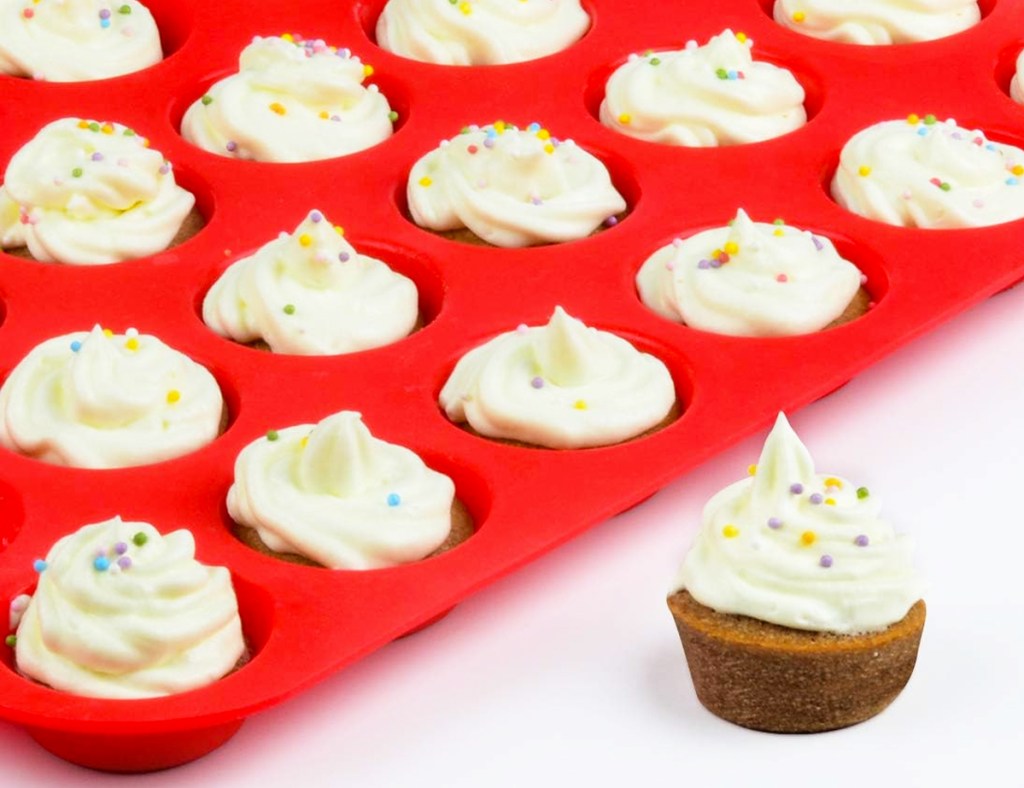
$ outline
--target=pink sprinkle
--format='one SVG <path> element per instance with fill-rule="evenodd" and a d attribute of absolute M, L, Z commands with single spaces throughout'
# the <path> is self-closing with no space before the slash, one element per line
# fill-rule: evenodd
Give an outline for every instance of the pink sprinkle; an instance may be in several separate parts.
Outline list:
<path fill-rule="evenodd" d="M 868 279 L 867 275 L 862 273 L 860 277 L 860 282 L 863 286 L 867 283 Z"/>
<path fill-rule="evenodd" d="M 975 145 L 982 146 L 984 141 L 982 137 L 978 136 L 980 137 L 975 137 L 972 141 Z"/>
<path fill-rule="evenodd" d="M 670 271 L 674 271 L 675 265 L 673 261 L 668 261 L 665 265 L 666 270 Z"/>
<path fill-rule="evenodd" d="M 788 282 L 788 277 L 785 273 L 781 273 L 777 275 L 776 280 L 777 281 L 781 283 L 784 283 Z"/>
<path fill-rule="evenodd" d="M 528 327 L 525 323 L 520 323 L 516 328 L 517 333 L 522 334 L 528 332 Z"/>
<path fill-rule="evenodd" d="M 929 181 L 933 185 L 941 187 L 942 182 L 940 178 L 936 177 L 932 177 Z"/>
<path fill-rule="evenodd" d="M 472 155 L 472 154 L 476 154 L 478 151 L 478 147 L 475 145 L 469 145 L 467 149 L 467 152 Z"/>
<path fill-rule="evenodd" d="M 29 19 L 34 18 L 34 10 L 30 8 L 23 9 L 23 14 L 24 18 Z"/>

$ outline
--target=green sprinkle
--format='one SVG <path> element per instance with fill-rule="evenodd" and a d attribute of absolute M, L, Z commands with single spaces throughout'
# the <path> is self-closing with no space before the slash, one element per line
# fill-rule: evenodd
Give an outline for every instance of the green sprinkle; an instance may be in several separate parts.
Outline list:
<path fill-rule="evenodd" d="M 83 173 L 83 169 L 79 167 L 72 170 L 72 176 L 76 178 L 82 177 Z"/>
<path fill-rule="evenodd" d="M 660 58 L 656 57 L 652 57 L 649 61 L 650 65 L 655 66 L 659 65 L 661 61 Z"/>
<path fill-rule="evenodd" d="M 715 73 L 718 78 L 722 80 L 728 80 L 728 72 L 723 68 L 718 68 Z"/>
<path fill-rule="evenodd" d="M 268 441 L 277 441 L 279 437 L 278 431 L 274 430 L 270 430 L 266 433 L 266 437 Z"/>
<path fill-rule="evenodd" d="M 862 486 L 862 487 L 858 488 L 856 492 L 858 499 L 865 499 L 869 497 L 869 492 L 868 488 Z"/>
<path fill-rule="evenodd" d="M 283 312 L 286 314 L 291 315 L 295 313 L 296 309 L 293 304 L 286 304 L 283 308 Z"/>
<path fill-rule="evenodd" d="M 118 10 L 119 14 L 127 15 L 131 14 L 131 7 L 125 3 L 124 5 L 120 6 Z"/>
<path fill-rule="evenodd" d="M 928 114 L 924 117 L 923 121 L 925 125 L 931 125 L 935 124 L 937 120 L 935 115 L 931 114 Z"/>
<path fill-rule="evenodd" d="M 781 218 L 777 218 L 773 220 L 773 224 L 781 226 L 785 224 L 784 220 Z"/>
<path fill-rule="evenodd" d="M 7 636 L 5 640 L 5 644 L 10 648 L 15 648 L 17 643 L 17 636 L 12 634 Z"/>
<path fill-rule="evenodd" d="M 90 131 L 97 132 L 101 129 L 99 123 L 95 122 L 91 122 L 88 127 Z"/>
<path fill-rule="evenodd" d="M 124 136 L 129 137 L 133 137 L 137 134 L 132 129 L 128 128 L 126 128 L 123 133 Z"/>
<path fill-rule="evenodd" d="M 951 186 L 952 185 L 947 182 L 943 182 L 939 185 L 940 189 L 947 192 L 951 190 Z"/>
<path fill-rule="evenodd" d="M 212 96 L 208 95 L 204 95 L 201 99 L 202 104 L 207 106 L 213 102 Z"/>
<path fill-rule="evenodd" d="M 397 121 L 399 116 L 396 110 L 390 111 L 388 116 L 390 121 L 393 123 Z"/>
<path fill-rule="evenodd" d="M 148 542 L 148 536 L 143 532 L 141 531 L 134 534 L 132 538 L 132 541 L 136 546 L 141 547 Z"/>

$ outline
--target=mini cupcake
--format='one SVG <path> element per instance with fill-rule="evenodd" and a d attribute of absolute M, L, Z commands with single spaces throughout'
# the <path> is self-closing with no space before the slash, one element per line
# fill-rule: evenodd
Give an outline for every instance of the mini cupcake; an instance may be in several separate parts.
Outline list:
<path fill-rule="evenodd" d="M 41 343 L 19 362 L 0 388 L 0 444 L 10 450 L 48 463 L 83 468 L 119 468 L 158 462 L 190 453 L 215 440 L 222 427 L 226 412 L 221 392 L 213 376 L 203 367 L 156 338 L 130 329 L 122 336 L 96 326 L 89 332 L 78 332 L 53 338 Z"/>
<path fill-rule="evenodd" d="M 417 161 L 410 172 L 407 189 L 408 204 L 413 221 L 421 227 L 460 240 L 502 247 L 522 247 L 539 244 L 565 242 L 589 236 L 605 223 L 614 223 L 627 204 L 614 186 L 604 164 L 570 140 L 560 141 L 536 122 L 523 129 L 500 121 L 484 127 L 470 126 Z"/>
<path fill-rule="evenodd" d="M 32 599 L 18 598 L 12 605 L 12 622 L 18 630 L 7 643 L 14 646 L 18 672 L 51 688 L 81 696 L 126 699 L 161 697 L 206 686 L 232 671 L 245 658 L 246 648 L 230 573 L 225 567 L 208 567 L 194 560 L 195 540 L 187 529 L 162 535 L 149 523 L 113 519 L 86 526 L 60 540 L 34 566 L 40 577 Z"/>
<path fill-rule="evenodd" d="M 348 50 L 329 46 L 321 40 L 307 40 L 288 34 L 278 37 L 257 37 L 240 53 L 239 72 L 217 82 L 185 112 L 181 126 L 182 135 L 197 147 L 223 156 L 267 162 L 304 162 L 343 156 L 374 146 L 391 136 L 396 115 L 375 84 L 362 85 L 374 71 Z"/>
<path fill-rule="evenodd" d="M 381 49 L 419 61 L 444 65 L 476 66 L 508 64 L 531 60 L 562 51 L 581 38 L 591 22 L 577 0 L 545 0 L 541 2 L 520 2 L 511 4 L 504 0 L 470 0 L 454 4 L 446 0 L 388 0 L 377 22 L 376 39 Z"/>
<path fill-rule="evenodd" d="M 847 210 L 873 220 L 893 225 L 926 229 L 966 228 L 995 225 L 1024 217 L 1024 151 L 1016 147 L 989 141 L 983 131 L 961 128 L 952 119 L 941 123 L 931 114 L 922 118 L 913 113 L 907 119 L 880 122 L 855 134 L 843 147 L 838 168 L 831 184 L 832 196 Z"/>
<path fill-rule="evenodd" d="M 9 161 L 0 190 L 0 248 L 7 250 L 27 249 L 27 254 L 37 260 L 82 265 L 113 263 L 157 253 L 197 232 L 203 219 L 194 209 L 195 197 L 176 184 L 171 164 L 140 135 L 119 123 L 66 118 L 49 123 Z"/>
<path fill-rule="evenodd" d="M 414 451 L 374 438 L 355 411 L 341 411 L 317 423 L 272 430 L 243 449 L 235 462 L 235 477 L 226 501 L 237 535 L 250 546 L 266 554 L 305 565 L 360 570 L 395 566 L 431 557 L 454 547 L 473 534 L 470 514 L 456 497 L 454 483 L 446 476 L 428 468 Z"/>
<path fill-rule="evenodd" d="M 678 239 L 654 253 L 642 266 L 636 278 L 639 295 L 646 306 L 666 318 L 704 331 L 737 336 L 787 336 L 809 333 L 853 319 L 866 311 L 870 297 L 861 287 L 862 275 L 855 265 L 840 256 L 829 239 L 785 224 L 780 218 L 773 223 L 754 223 L 741 208 L 729 226 L 700 232 L 686 239 Z"/>
<path fill-rule="evenodd" d="M 807 117 L 803 104 L 805 96 L 803 88 L 787 69 L 753 59 L 751 51 L 754 42 L 744 34 L 726 30 L 702 47 L 692 40 L 680 51 L 650 51 L 640 55 L 634 54 L 608 78 L 599 114 L 602 123 L 617 132 L 646 141 L 671 145 L 702 147 L 742 144 L 762 141 L 786 134 L 804 125 Z"/>
<path fill-rule="evenodd" d="M 313 210 L 291 236 L 285 232 L 252 255 L 234 263 L 223 273 L 203 299 L 203 320 L 215 333 L 241 343 L 263 342 L 272 352 L 308 355 L 342 354 L 383 346 L 411 334 L 419 319 L 417 288 L 413 282 L 374 258 L 359 254 L 343 237 L 343 229 L 330 223 L 319 210 Z"/>
<path fill-rule="evenodd" d="M 439 402 L 449 419 L 482 436 L 520 445 L 558 449 L 577 449 L 621 443 L 661 428 L 679 416 L 674 384 L 666 366 L 655 357 L 637 350 L 627 341 L 616 335 L 588 327 L 557 306 L 547 326 L 529 328 L 523 325 L 470 351 L 458 362 L 440 393 Z"/>
<path fill-rule="evenodd" d="M 846 0 L 775 0 L 774 18 L 779 24 L 803 35 L 835 42 L 868 45 L 903 44 L 940 39 L 963 31 L 980 22 L 981 14 L 976 0 L 946 0 L 942 2 L 893 0 L 860 0 L 853 2 Z"/>
<path fill-rule="evenodd" d="M 163 56 L 158 29 L 151 14 L 144 5 L 134 0 L 120 0 L 116 4 L 103 0 L 1 0 L 0 5 L 0 73 L 54 82 L 73 82 L 109 78 L 137 71 L 160 62 Z"/>
<path fill-rule="evenodd" d="M 744 727 L 776 732 L 816 732 L 845 727 L 865 720 L 883 710 L 905 686 L 913 670 L 925 619 L 922 584 L 911 566 L 909 543 L 879 517 L 879 504 L 866 487 L 857 487 L 843 478 L 816 474 L 810 455 L 781 413 L 749 478 L 728 486 L 707 503 L 700 529 L 668 602 L 678 629 L 699 700 L 714 714 Z"/>

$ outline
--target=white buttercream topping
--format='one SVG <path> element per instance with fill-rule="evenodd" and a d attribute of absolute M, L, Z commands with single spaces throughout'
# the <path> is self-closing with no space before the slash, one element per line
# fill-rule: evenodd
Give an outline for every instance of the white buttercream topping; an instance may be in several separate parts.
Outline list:
<path fill-rule="evenodd" d="M 1024 217 L 1024 151 L 1013 146 L 989 141 L 983 131 L 960 128 L 952 119 L 942 123 L 929 116 L 923 119 L 911 114 L 908 119 L 881 122 L 858 132 L 843 147 L 831 190 L 838 203 L 854 213 L 888 224 L 929 229 L 989 226 Z"/>
<path fill-rule="evenodd" d="M 726 487 L 707 503 L 695 542 L 686 557 L 673 590 L 684 588 L 699 602 L 719 612 L 743 615 L 792 628 L 840 633 L 855 633 L 880 630 L 902 619 L 923 593 L 923 585 L 911 564 L 909 539 L 896 535 L 890 525 L 879 518 L 880 502 L 864 487 L 859 488 L 841 477 L 816 474 L 811 457 L 782 413 L 768 437 L 753 476 Z"/>
<path fill-rule="evenodd" d="M 666 366 L 655 357 L 637 350 L 627 341 L 616 335 L 588 327 L 557 306 L 547 326 L 519 329 L 501 335 L 470 351 L 459 361 L 440 393 L 440 404 L 452 422 L 467 423 L 481 435 L 559 449 L 585 448 L 624 442 L 658 425 L 669 413 L 676 400 L 674 384 Z"/>
<path fill-rule="evenodd" d="M 195 543 L 190 531 L 178 530 L 162 536 L 150 523 L 127 522 L 117 518 L 86 526 L 58 541 L 48 553 L 36 589 L 17 629 L 16 658 L 18 671 L 53 688 L 83 696 L 127 699 L 164 696 L 206 686 L 231 671 L 246 652 L 231 576 L 225 567 L 208 567 L 194 560 Z"/>
<path fill-rule="evenodd" d="M 291 37 L 256 37 L 241 53 L 238 72 L 212 85 L 206 94 L 190 106 L 183 117 L 181 129 L 184 138 L 205 150 L 225 156 L 268 162 L 301 162 L 332 158 L 360 151 L 382 142 L 392 135 L 393 116 L 387 100 L 374 85 L 362 85 L 372 69 L 347 50 L 328 46 L 321 40 L 300 41 Z"/>
<path fill-rule="evenodd" d="M 837 0 L 775 0 L 774 19 L 781 25 L 808 36 L 831 41 L 864 45 L 881 45 L 910 43 L 938 39 L 964 31 L 980 21 L 981 15 L 976 0 Z"/>
<path fill-rule="evenodd" d="M 243 449 L 235 462 L 235 479 L 227 498 L 228 512 L 237 523 L 255 529 L 271 551 L 300 554 L 324 566 L 336 569 L 373 569 L 406 563 L 426 557 L 443 543 L 450 532 L 454 485 L 446 475 L 430 470 L 412 450 L 374 438 L 356 412 L 344 411 L 328 416 L 316 425 L 304 424 L 268 433 Z"/>
<path fill-rule="evenodd" d="M 0 73 L 55 82 L 70 82 L 107 78 L 134 72 L 159 62 L 163 56 L 159 33 L 152 16 L 145 6 L 134 0 L 36 0 L 0 0 Z"/>
<path fill-rule="evenodd" d="M 144 256 L 167 249 L 194 205 L 194 195 L 177 186 L 170 164 L 139 135 L 121 124 L 66 118 L 49 123 L 10 159 L 0 189 L 0 246 L 6 248 L 26 247 L 36 260 L 81 264 L 105 264 Z"/>
<path fill-rule="evenodd" d="M 219 386 L 208 370 L 154 337 L 129 330 L 125 335 L 107 334 L 97 326 L 90 332 L 79 332 L 52 338 L 35 347 L 13 370 L 0 388 L 0 444 L 14 451 L 53 464 L 90 468 L 116 468 L 152 463 L 183 455 L 210 443 L 219 433 L 224 406 Z"/>
<path fill-rule="evenodd" d="M 603 124 L 623 134 L 656 143 L 687 146 L 731 145 L 762 141 L 791 132 L 805 124 L 804 90 L 788 70 L 765 62 L 754 61 L 751 54 L 752 40 L 728 29 L 702 46 L 691 40 L 684 50 L 651 52 L 632 56 L 609 77 L 600 110 L 600 119 Z"/>
<path fill-rule="evenodd" d="M 216 333 L 242 343 L 263 339 L 274 352 L 310 355 L 342 354 L 383 346 L 410 334 L 418 319 L 418 296 L 415 284 L 377 259 L 359 254 L 320 211 L 313 210 L 291 235 L 285 233 L 260 248 L 256 253 L 231 265 L 208 291 L 203 303 L 203 320 Z"/>
<path fill-rule="evenodd" d="M 560 141 L 535 122 L 523 130 L 501 122 L 483 127 L 472 126 L 418 160 L 410 173 L 407 190 L 410 213 L 417 225 L 437 232 L 467 228 L 489 244 L 504 247 L 521 247 L 535 244 L 561 242 L 587 237 L 605 221 L 626 209 L 626 202 L 615 188 L 603 163 L 570 140 Z"/>
<path fill-rule="evenodd" d="M 840 316 L 859 289 L 862 274 L 854 265 L 840 256 L 829 239 L 781 223 L 754 223 L 741 208 L 731 226 L 704 231 L 684 240 L 677 240 L 655 252 L 639 270 L 636 280 L 641 299 L 650 309 L 671 320 L 716 333 L 743 336 L 782 336 L 802 334 L 820 330 Z"/>
<path fill-rule="evenodd" d="M 1024 104 L 1024 51 L 1022 51 L 1016 59 L 1014 76 L 1011 78 L 1010 91 L 1011 97 L 1020 104 Z"/>
<path fill-rule="evenodd" d="M 469 0 L 456 4 L 446 0 L 389 0 L 377 22 L 376 41 L 383 49 L 415 60 L 445 65 L 491 65 L 515 63 L 534 59 L 561 51 L 582 37 L 589 26 L 589 18 L 577 0 Z"/>

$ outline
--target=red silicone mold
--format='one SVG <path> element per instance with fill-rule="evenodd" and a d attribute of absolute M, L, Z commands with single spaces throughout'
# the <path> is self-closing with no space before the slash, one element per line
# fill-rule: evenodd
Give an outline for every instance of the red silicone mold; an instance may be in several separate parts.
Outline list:
<path fill-rule="evenodd" d="M 184 763 L 222 744 L 246 719 L 443 613 L 468 594 L 643 498 L 774 417 L 825 395 L 901 344 L 1024 277 L 1020 221 L 980 230 L 922 231 L 883 226 L 845 212 L 828 197 L 827 185 L 845 139 L 876 121 L 929 113 L 983 129 L 997 140 L 1024 144 L 1024 108 L 1010 101 L 1008 86 L 1024 23 L 1024 3 L 984 1 L 985 19 L 973 29 L 942 41 L 892 47 L 861 47 L 812 41 L 773 23 L 768 0 L 647 4 L 641 14 L 614 0 L 584 0 L 593 22 L 585 38 L 565 52 L 530 63 L 488 68 L 447 68 L 410 62 L 377 49 L 372 32 L 383 2 L 149 0 L 170 54 L 161 64 L 123 78 L 63 86 L 0 76 L 0 168 L 44 124 L 64 115 L 115 120 L 136 128 L 174 163 L 181 182 L 196 193 L 208 225 L 193 239 L 152 257 L 110 266 L 83 268 L 44 264 L 0 254 L 0 376 L 4 377 L 33 346 L 51 336 L 100 324 L 154 334 L 213 370 L 225 393 L 232 421 L 222 436 L 198 453 L 160 464 L 126 470 L 90 471 L 53 467 L 0 450 L 0 599 L 9 600 L 33 584 L 32 562 L 68 531 L 117 514 L 154 523 L 162 532 L 186 526 L 196 534 L 199 560 L 231 567 L 253 659 L 208 688 L 159 700 L 115 701 L 74 697 L 30 682 L 14 672 L 11 649 L 0 647 L 0 715 L 26 727 L 45 748 L 70 761 L 101 769 L 136 772 Z M 251 551 L 230 535 L 224 501 L 240 448 L 272 428 L 313 421 L 341 409 L 358 409 L 375 435 L 418 451 L 429 465 L 452 476 L 478 527 L 472 539 L 440 557 L 398 568 L 365 572 L 331 571 L 290 565 Z M 667 362 L 685 411 L 675 423 L 650 437 L 607 448 L 565 452 L 521 448 L 480 440 L 446 421 L 435 400 L 456 359 L 482 341 L 520 323 L 542 324 L 557 303 L 589 324 L 618 333 Z M 417 281 L 427 326 L 390 347 L 340 357 L 304 358 L 257 352 L 218 338 L 202 325 L 196 304 L 224 266 L 297 223 L 314 206 L 345 227 L 353 244 L 390 262 Z M 813 335 L 780 339 L 724 338 L 667 322 L 646 309 L 636 296 L 632 277 L 649 254 L 672 238 L 727 222 L 741 206 L 762 222 L 778 217 L 828 236 L 865 271 L 876 306 L 856 321 Z M 603 158 L 631 206 L 627 219 L 595 236 L 563 245 L 509 251 L 462 245 L 418 229 L 407 219 L 403 183 L 414 160 L 462 127 L 500 118 L 523 125 L 535 120 Z M 196 149 L 178 135 L 181 113 L 216 79 L 235 70 L 238 54 L 252 36 L 294 32 L 348 47 L 376 68 L 374 78 L 401 115 L 393 138 L 365 152 L 313 164 L 271 165 L 225 159 Z M 804 128 L 774 141 L 721 149 L 678 149 L 621 137 L 596 121 L 604 77 L 631 52 L 681 46 L 689 37 L 704 41 L 728 26 L 755 40 L 755 56 L 790 67 L 806 87 L 811 120 Z"/>

